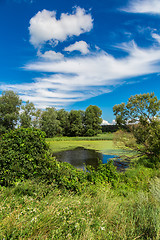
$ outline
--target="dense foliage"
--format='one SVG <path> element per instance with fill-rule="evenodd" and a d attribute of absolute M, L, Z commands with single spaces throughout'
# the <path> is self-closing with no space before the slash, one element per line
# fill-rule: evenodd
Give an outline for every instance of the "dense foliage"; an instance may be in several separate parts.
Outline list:
<path fill-rule="evenodd" d="M 83 136 L 84 131 L 83 116 L 83 111 L 73 110 L 71 110 L 69 114 L 69 118 L 68 116 L 69 122 L 69 130 L 67 135 L 72 136 Z"/>
<path fill-rule="evenodd" d="M 38 176 L 42 175 L 45 170 L 49 165 L 47 161 L 48 153 L 49 148 L 45 141 L 45 133 L 37 129 L 22 128 L 20 129 L 12 130 L 2 136 L 0 140 L 0 184 L 3 185 L 9 185 L 17 181 L 30 178 L 34 176 Z"/>
<path fill-rule="evenodd" d="M 12 91 L 5 91 L 7 92 L 3 92 L 1 97 L 0 98 L 0 134 L 6 132 L 6 130 L 12 129 L 16 126 L 19 116 L 19 112 L 21 104 L 22 101 L 20 100 L 18 95 Z"/>
<path fill-rule="evenodd" d="M 85 112 L 85 125 L 86 131 L 85 135 L 88 136 L 93 136 L 99 134 L 97 133 L 101 133 L 101 128 L 102 118 L 101 120 L 102 110 L 97 106 L 91 106 L 90 104 L 89 108 L 88 106 Z"/>
<path fill-rule="evenodd" d="M 46 110 L 42 112 L 40 122 L 40 129 L 45 132 L 47 137 L 52 137 L 58 133 L 59 133 L 60 129 L 59 125 L 59 121 L 57 119 L 57 114 L 55 108 L 46 108 Z"/>
<path fill-rule="evenodd" d="M 47 137 L 52 137 L 57 135 L 66 136 L 92 136 L 96 135 L 101 132 L 101 126 L 102 120 L 101 118 L 102 112 L 99 107 L 90 105 L 85 111 L 79 110 L 72 110 L 69 112 L 63 109 L 57 110 L 53 107 L 49 107 L 44 110 L 37 109 L 32 102 L 26 101 L 26 103 L 21 106 L 22 101 L 20 100 L 18 95 L 12 91 L 7 91 L 2 93 L 2 95 L 0 98 L 0 134 L 4 133 L 8 130 L 13 129 L 19 124 L 20 127 L 27 128 L 33 127 L 41 130 L 45 132 Z"/>
<path fill-rule="evenodd" d="M 22 111 L 23 110 L 20 114 L 20 119 L 21 127 L 26 128 L 28 128 L 32 126 L 32 119 L 34 115 L 35 117 L 36 113 L 36 109 L 33 103 L 31 103 L 28 101 L 27 100 L 26 105 L 21 106 Z"/>
<path fill-rule="evenodd" d="M 117 124 L 121 126 L 126 126 L 130 131 L 132 135 L 131 140 L 127 139 L 125 145 L 137 151 L 141 156 L 146 155 L 151 161 L 155 163 L 159 162 L 160 158 L 160 122 L 159 118 L 160 114 L 160 100 L 158 100 L 156 96 L 152 92 L 151 94 L 147 93 L 148 94 L 143 94 L 132 96 L 128 100 L 127 104 L 124 103 L 114 106 L 113 109 L 116 119 Z"/>
<path fill-rule="evenodd" d="M 63 109 L 61 109 L 57 111 L 57 120 L 59 120 L 60 134 L 60 135 L 65 136 L 67 136 L 69 131 L 70 126 L 69 119 L 69 113 Z"/>

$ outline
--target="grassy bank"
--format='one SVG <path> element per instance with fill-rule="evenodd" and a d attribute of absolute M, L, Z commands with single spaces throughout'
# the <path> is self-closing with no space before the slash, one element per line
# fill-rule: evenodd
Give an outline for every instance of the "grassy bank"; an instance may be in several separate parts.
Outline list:
<path fill-rule="evenodd" d="M 0 209 L 0 239 L 40 239 L 48 240 L 53 239 L 79 239 L 87 240 L 102 239 L 117 240 L 140 239 L 144 240 L 149 239 L 160 239 L 160 182 L 158 170 L 154 170 L 141 167 L 140 168 L 129 170 L 124 174 L 120 174 L 119 179 L 119 183 L 113 187 L 109 184 L 98 184 L 88 186 L 81 195 L 74 194 L 68 191 L 66 192 L 58 189 L 51 185 L 49 186 L 44 183 L 39 183 L 29 180 L 18 184 L 11 188 L 1 188 Z"/>

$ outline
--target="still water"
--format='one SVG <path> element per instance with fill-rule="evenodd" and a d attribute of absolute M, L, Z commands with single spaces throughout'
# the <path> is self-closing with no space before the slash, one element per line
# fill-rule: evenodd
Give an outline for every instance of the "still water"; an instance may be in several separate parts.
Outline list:
<path fill-rule="evenodd" d="M 77 168 L 84 169 L 86 165 L 90 165 L 94 167 L 95 167 L 99 164 L 98 163 L 99 158 L 102 162 L 103 163 L 108 163 L 106 162 L 110 159 L 113 159 L 114 163 L 114 164 L 117 168 L 117 170 L 122 171 L 123 171 L 128 167 L 128 163 L 121 160 L 118 156 L 114 155 L 108 155 L 100 153 L 94 150 L 86 149 L 82 147 L 79 147 L 72 150 L 63 151 L 56 153 L 53 154 L 57 159 L 58 160 L 62 162 L 67 162 Z"/>

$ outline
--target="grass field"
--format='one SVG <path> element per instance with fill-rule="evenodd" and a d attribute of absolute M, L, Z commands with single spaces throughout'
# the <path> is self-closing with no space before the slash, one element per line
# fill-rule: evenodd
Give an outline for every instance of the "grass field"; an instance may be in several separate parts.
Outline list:
<path fill-rule="evenodd" d="M 47 138 L 48 143 L 49 142 L 54 140 L 55 141 L 83 141 L 81 140 L 86 141 L 101 140 L 113 140 L 114 136 L 114 134 L 112 133 L 104 133 L 100 134 L 96 135 L 98 136 L 88 137 L 75 137 L 59 136 L 57 138 L 57 136 L 53 138 Z"/>
<path fill-rule="evenodd" d="M 50 141 L 48 142 L 52 151 L 55 152 L 61 151 L 75 149 L 73 148 L 79 147 L 83 147 L 88 149 L 92 149 L 103 152 L 105 153 L 108 149 L 108 151 L 112 151 L 114 148 L 114 146 L 113 141 L 105 140 L 92 141 L 86 140 L 74 141 L 68 140 L 70 141 L 55 141 L 53 138 L 53 141 Z"/>

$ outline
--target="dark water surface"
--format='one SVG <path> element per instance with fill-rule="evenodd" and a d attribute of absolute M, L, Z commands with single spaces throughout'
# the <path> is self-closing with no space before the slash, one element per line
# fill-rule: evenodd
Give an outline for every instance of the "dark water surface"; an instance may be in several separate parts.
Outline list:
<path fill-rule="evenodd" d="M 117 168 L 117 170 L 122 171 L 123 171 L 128 167 L 128 163 L 121 160 L 120 157 L 119 157 L 115 155 L 108 155 L 100 153 L 94 150 L 86 149 L 82 147 L 79 147 L 72 150 L 68 150 L 59 152 L 53 154 L 57 159 L 58 160 L 62 162 L 67 162 L 77 168 L 84 169 L 85 167 L 85 165 L 90 165 L 94 167 L 95 167 L 99 164 L 98 163 L 99 158 L 102 162 L 103 163 L 108 163 L 106 162 L 110 159 L 113 159 L 114 163 L 114 164 Z"/>

